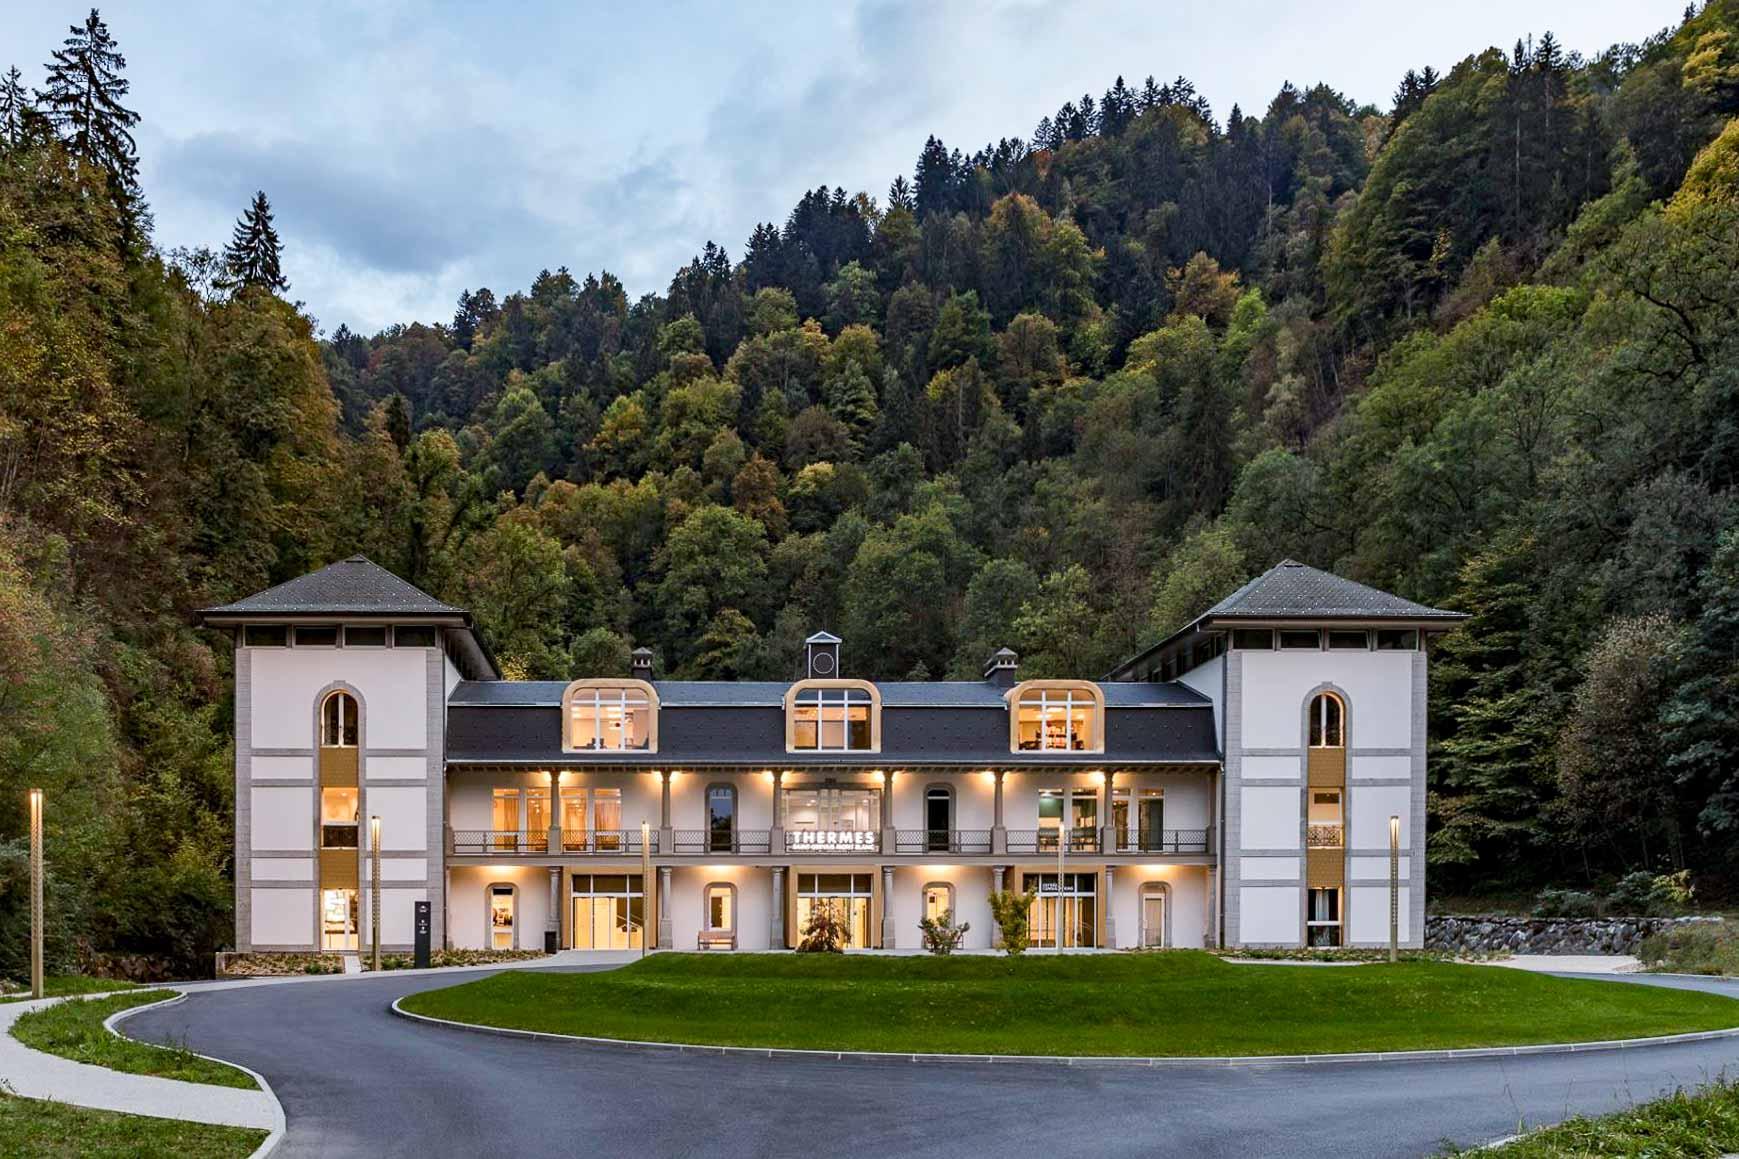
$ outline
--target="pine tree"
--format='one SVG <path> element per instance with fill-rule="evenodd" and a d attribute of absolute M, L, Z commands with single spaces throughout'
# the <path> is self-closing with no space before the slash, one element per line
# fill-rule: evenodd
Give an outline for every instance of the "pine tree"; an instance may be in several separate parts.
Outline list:
<path fill-rule="evenodd" d="M 11 146 L 20 143 L 28 134 L 31 120 L 37 115 L 28 92 L 22 84 L 20 70 L 14 65 L 0 82 L 0 145 Z"/>
<path fill-rule="evenodd" d="M 281 244 L 272 222 L 271 208 L 265 192 L 258 190 L 251 204 L 236 225 L 231 241 L 225 248 L 224 261 L 227 272 L 225 288 L 260 287 L 272 292 L 281 292 L 289 288 L 280 268 Z"/>
<path fill-rule="evenodd" d="M 102 169 L 108 177 L 110 195 L 121 212 L 129 243 L 139 235 L 145 213 L 143 196 L 138 183 L 138 158 L 131 128 L 139 122 L 138 114 L 122 105 L 131 83 L 122 75 L 126 62 L 94 7 L 83 25 L 73 25 L 62 49 L 55 51 L 47 68 L 47 86 L 36 93 L 38 107 L 78 161 Z"/>

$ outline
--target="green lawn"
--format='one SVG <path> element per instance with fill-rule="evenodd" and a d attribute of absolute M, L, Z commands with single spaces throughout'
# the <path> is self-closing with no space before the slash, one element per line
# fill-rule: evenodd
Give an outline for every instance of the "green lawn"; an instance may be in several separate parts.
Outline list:
<path fill-rule="evenodd" d="M 45 996 L 53 997 L 134 989 L 138 985 L 132 982 L 109 979 L 94 978 L 82 975 L 50 975 L 45 977 Z M 23 993 L 0 997 L 0 1004 L 32 1000 L 27 988 Z"/>
<path fill-rule="evenodd" d="M 1598 1156 L 1647 1156 L 1653 1159 L 1713 1159 L 1739 1150 L 1739 1087 L 1722 1081 L 1696 1094 L 1680 1092 L 1623 1112 L 1595 1118 L 1578 1118 L 1532 1133 L 1510 1143 L 1478 1152 L 1499 1159 L 1567 1159 Z"/>
<path fill-rule="evenodd" d="M 826 1049 L 1072 1055 L 1253 1055 L 1466 1047 L 1619 1038 L 1739 1026 L 1739 1005 L 1721 996 L 1627 984 L 1563 979 L 1499 968 L 1426 961 L 1340 967 L 1233 965 L 1201 951 L 1151 954 L 946 958 L 791 955 L 661 954 L 616 971 L 574 974 L 517 971 L 409 997 L 402 1004 L 413 1013 L 503 1027 L 645 1040 Z"/>
<path fill-rule="evenodd" d="M 60 1103 L 22 1098 L 0 1092 L 0 1159 L 242 1159 L 256 1149 L 268 1133 L 261 1130 L 201 1124 L 76 1107 Z"/>
<path fill-rule="evenodd" d="M 25 1014 L 13 1024 L 12 1034 L 27 1046 L 73 1060 L 127 1072 L 230 1087 L 254 1089 L 258 1086 L 250 1075 L 227 1065 L 206 1059 L 182 1048 L 157 1046 L 118 1036 L 103 1028 L 103 1022 L 117 1011 L 168 999 L 173 993 L 165 990 L 142 990 L 105 998 L 70 1001 Z"/>

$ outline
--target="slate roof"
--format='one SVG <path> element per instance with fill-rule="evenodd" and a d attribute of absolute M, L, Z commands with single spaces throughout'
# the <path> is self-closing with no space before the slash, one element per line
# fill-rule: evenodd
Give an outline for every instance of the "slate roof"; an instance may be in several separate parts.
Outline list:
<path fill-rule="evenodd" d="M 1429 607 L 1288 559 L 1263 573 L 1209 609 L 1201 618 L 1234 617 L 1269 618 L 1304 617 L 1341 617 L 1464 620 L 1464 614 Z"/>
<path fill-rule="evenodd" d="M 226 605 L 200 609 L 201 619 L 255 615 L 382 615 L 415 617 L 436 616 L 457 617 L 469 622 L 469 612 L 435 599 L 360 554 Z"/>
<path fill-rule="evenodd" d="M 662 708 L 701 707 L 782 707 L 790 683 L 771 681 L 653 681 Z M 911 682 L 877 682 L 884 708 L 911 708 L 916 707 L 1005 709 L 1005 688 L 983 681 Z M 566 681 L 467 681 L 456 684 L 449 697 L 449 705 L 469 707 L 530 707 L 559 705 Z M 1212 701 L 1184 685 L 1174 683 L 1116 682 L 1101 684 L 1108 708 L 1200 707 Z"/>

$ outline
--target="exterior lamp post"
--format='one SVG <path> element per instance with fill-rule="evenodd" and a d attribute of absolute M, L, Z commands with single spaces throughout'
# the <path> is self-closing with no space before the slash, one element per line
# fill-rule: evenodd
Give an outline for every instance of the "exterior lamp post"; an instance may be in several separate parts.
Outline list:
<path fill-rule="evenodd" d="M 1389 959 L 1390 963 L 1397 961 L 1399 912 L 1398 908 L 1399 862 L 1399 844 L 1400 820 L 1398 815 L 1392 815 L 1389 819 L 1390 851 L 1390 920 Z"/>
<path fill-rule="evenodd" d="M 1070 836 L 1070 830 L 1067 823 L 1070 819 L 1068 815 L 1069 799 L 1065 793 L 1062 815 L 1058 829 L 1058 868 L 1056 888 L 1053 897 L 1053 930 L 1054 952 L 1060 956 L 1062 950 L 1063 934 L 1063 894 L 1065 878 L 1066 850 Z"/>
<path fill-rule="evenodd" d="M 372 970 L 378 973 L 381 969 L 381 857 L 380 851 L 381 819 L 380 815 L 370 815 L 371 903 L 371 920 Z"/>
<path fill-rule="evenodd" d="M 642 882 L 643 898 L 654 897 L 650 847 L 650 830 L 649 821 L 643 819 L 641 823 L 641 844 Z M 643 903 L 643 909 L 641 925 L 642 959 L 647 955 L 647 919 L 649 908 Z"/>
<path fill-rule="evenodd" d="M 30 980 L 32 998 L 44 998 L 44 924 L 43 881 L 44 875 L 42 822 L 43 814 L 43 791 L 37 787 L 28 792 L 29 810 L 31 943 L 30 948 Z"/>

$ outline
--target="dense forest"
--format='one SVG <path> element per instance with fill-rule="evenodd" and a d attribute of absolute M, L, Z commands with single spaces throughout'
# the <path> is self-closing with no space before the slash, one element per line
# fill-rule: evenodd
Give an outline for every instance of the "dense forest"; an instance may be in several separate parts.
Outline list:
<path fill-rule="evenodd" d="M 1432 848 L 1436 889 L 1474 892 L 1687 868 L 1711 898 L 1739 871 L 1739 112 L 1739 0 L 1714 0 L 1658 34 L 1584 58 L 1546 34 L 1468 57 L 1444 74 L 1405 67 L 1388 107 L 1359 104 L 1329 85 L 1282 86 L 1261 114 L 1216 114 L 1185 78 L 1083 94 L 1032 130 L 967 153 L 932 138 L 882 195 L 818 187 L 732 254 L 711 242 L 658 293 L 633 299 L 610 273 L 541 272 L 526 291 L 466 290 L 451 320 L 321 336 L 285 281 L 269 199 L 257 196 L 223 249 L 159 250 L 139 177 L 124 59 L 95 11 L 51 54 L 36 88 L 13 68 L 0 92 L 0 973 L 16 974 L 24 943 L 24 786 L 48 790 L 55 956 L 109 969 L 197 971 L 230 934 L 230 656 L 226 638 L 191 627 L 191 614 L 360 550 L 426 590 L 473 609 L 510 674 L 550 678 L 625 670 L 630 646 L 649 645 L 672 678 L 787 677 L 810 630 L 842 634 L 854 675 L 973 677 L 996 646 L 1015 647 L 1028 673 L 1096 675 L 1286 555 L 1473 617 L 1438 648 L 1433 667 Z"/>

